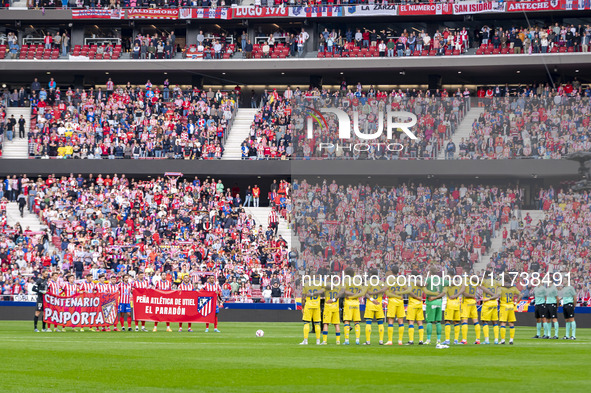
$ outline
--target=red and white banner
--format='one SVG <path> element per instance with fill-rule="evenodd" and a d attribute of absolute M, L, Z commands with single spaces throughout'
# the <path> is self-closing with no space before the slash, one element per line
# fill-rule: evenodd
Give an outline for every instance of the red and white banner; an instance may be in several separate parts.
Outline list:
<path fill-rule="evenodd" d="M 446 3 L 444 4 L 440 3 L 435 4 L 401 4 L 398 9 L 398 14 L 406 16 L 411 15 L 448 15 L 453 13 L 452 4 Z"/>
<path fill-rule="evenodd" d="M 505 12 L 505 2 L 491 1 L 484 2 L 472 1 L 463 1 L 458 3 L 453 4 L 453 13 L 456 15 L 469 14 L 484 13 Z"/>
<path fill-rule="evenodd" d="M 383 5 L 373 4 L 371 5 L 363 5 L 344 7 L 345 11 L 343 16 L 396 16 L 398 12 L 398 5 Z"/>
<path fill-rule="evenodd" d="M 215 316 L 217 301 L 217 296 L 214 292 L 202 291 L 163 291 L 152 289 L 136 289 L 133 290 L 133 306 L 134 320 L 164 322 L 200 322 L 213 323 L 215 320 Z"/>
<path fill-rule="evenodd" d="M 264 18 L 281 17 L 285 17 L 289 16 L 289 11 L 287 7 L 265 7 L 243 6 L 241 7 L 236 7 L 232 9 L 232 17 L 237 19 L 242 18 Z"/>
<path fill-rule="evenodd" d="M 123 11 L 119 9 L 72 9 L 72 18 L 75 19 L 121 19 L 123 15 Z"/>
<path fill-rule="evenodd" d="M 110 326 L 114 325 L 117 315 L 119 300 L 119 293 L 99 293 L 95 294 L 79 294 L 69 297 L 54 296 L 47 294 L 44 295 L 44 305 L 43 318 L 46 323 L 68 327 L 89 327 Z"/>
<path fill-rule="evenodd" d="M 179 9 L 131 9 L 127 11 L 127 15 L 128 19 L 178 19 L 179 15 Z"/>
<path fill-rule="evenodd" d="M 343 7 L 339 6 L 314 6 L 310 7 L 289 7 L 289 16 L 292 17 L 312 18 L 315 17 L 337 17 L 344 16 Z"/>
<path fill-rule="evenodd" d="M 512 12 L 535 11 L 547 11 L 556 10 L 560 9 L 560 0 L 550 0 L 548 1 L 509 1 L 506 8 L 507 12 Z"/>
<path fill-rule="evenodd" d="M 589 10 L 591 7 L 590 1 L 588 0 L 561 0 L 561 7 L 559 7 L 563 10 Z"/>
<path fill-rule="evenodd" d="M 455 3 L 429 3 L 390 5 L 381 5 L 375 4 L 344 6 L 269 7 L 245 6 L 230 8 L 221 7 L 213 8 L 143 9 L 133 9 L 127 10 L 127 19 L 223 19 L 276 18 L 280 17 L 303 18 L 385 16 L 395 16 L 448 15 L 453 14 L 458 15 L 484 13 L 562 11 L 591 10 L 591 0 L 528 0 L 526 1 L 511 1 L 507 2 L 497 1 L 459 1 Z M 72 19 L 121 19 L 125 17 L 124 10 L 94 9 L 73 9 L 72 14 Z"/>
<path fill-rule="evenodd" d="M 232 10 L 227 8 L 216 7 L 218 8 L 183 8 L 179 10 L 179 19 L 232 19 Z"/>

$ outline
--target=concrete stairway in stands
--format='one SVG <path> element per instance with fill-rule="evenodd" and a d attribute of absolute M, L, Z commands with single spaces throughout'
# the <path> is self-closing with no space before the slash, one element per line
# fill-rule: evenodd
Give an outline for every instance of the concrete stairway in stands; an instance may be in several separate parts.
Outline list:
<path fill-rule="evenodd" d="M 482 270 L 484 270 L 489 263 L 493 254 L 502 250 L 503 244 L 503 240 L 502 233 L 505 228 L 510 232 L 510 224 L 508 223 L 500 226 L 499 230 L 497 232 L 497 237 L 493 238 L 491 247 L 489 252 L 487 255 L 483 255 L 480 262 L 474 265 L 474 272 L 478 273 Z M 528 228 L 535 228 L 538 224 L 544 217 L 544 210 L 521 210 L 521 218 L 524 219 L 528 213 L 532 219 L 532 221 Z"/>
<path fill-rule="evenodd" d="M 264 232 L 267 229 L 269 216 L 271 211 L 271 207 L 260 207 L 256 208 L 252 207 L 246 207 L 245 209 L 246 213 L 251 215 L 254 219 L 257 226 L 262 225 Z M 287 221 L 280 216 L 279 219 L 279 224 L 277 233 L 282 236 L 283 239 L 285 239 L 288 245 L 288 250 L 291 249 L 292 245 L 291 231 L 289 229 Z"/>
<path fill-rule="evenodd" d="M 6 131 L 4 134 L 4 139 L 2 149 L 2 158 L 7 159 L 28 159 L 28 140 L 27 136 L 30 126 L 30 117 L 31 111 L 30 107 L 8 107 L 6 110 L 6 119 L 9 119 L 13 115 L 17 122 L 13 135 L 13 140 L 9 142 L 6 136 Z M 18 120 L 22 114 L 26 121 L 25 130 L 25 138 L 18 138 Z"/>
<path fill-rule="evenodd" d="M 456 146 L 456 152 L 455 154 L 457 158 L 459 150 L 459 145 L 462 139 L 467 140 L 470 135 L 472 131 L 472 125 L 474 120 L 478 119 L 480 115 L 484 112 L 484 108 L 480 107 L 474 107 L 469 110 L 464 118 L 460 123 L 456 131 L 452 136 L 452 140 Z M 445 150 L 447 143 L 445 140 L 442 148 L 438 155 L 437 159 L 445 159 Z"/>
<path fill-rule="evenodd" d="M 29 214 L 27 205 L 25 208 L 23 217 L 20 216 L 18 205 L 16 202 L 9 202 L 7 205 L 7 225 L 13 226 L 17 223 L 19 223 L 24 231 L 28 228 L 33 231 L 41 231 L 47 229 L 47 226 L 41 223 L 37 215 L 35 214 Z"/>
<path fill-rule="evenodd" d="M 240 160 L 242 156 L 241 147 L 242 142 L 250 135 L 250 127 L 254 119 L 255 114 L 258 112 L 258 109 L 244 108 L 239 108 L 231 128 L 227 139 L 224 144 L 224 153 L 221 160 Z"/>

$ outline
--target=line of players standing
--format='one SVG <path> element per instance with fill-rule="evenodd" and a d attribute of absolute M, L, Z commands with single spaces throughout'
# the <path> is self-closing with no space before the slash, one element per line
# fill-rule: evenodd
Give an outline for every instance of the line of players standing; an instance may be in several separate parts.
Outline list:
<path fill-rule="evenodd" d="M 388 287 L 383 281 L 374 286 L 347 285 L 338 287 L 308 285 L 303 288 L 302 295 L 304 330 L 304 340 L 300 343 L 306 346 L 311 328 L 315 329 L 317 345 L 327 345 L 329 324 L 335 326 L 336 344 L 340 345 L 340 314 L 342 305 L 342 319 L 344 323 L 344 344 L 349 345 L 350 329 L 354 328 L 356 344 L 360 344 L 361 326 L 360 299 L 365 298 L 365 345 L 371 345 L 372 321 L 377 321 L 380 345 L 393 345 L 394 323 L 398 322 L 398 345 L 403 345 L 404 319 L 408 322 L 408 345 L 414 345 L 415 325 L 418 329 L 419 345 L 430 344 L 434 323 L 436 327 L 437 346 L 444 348 L 450 345 L 452 326 L 454 333 L 453 344 L 468 344 L 468 321 L 472 321 L 475 333 L 475 344 L 481 344 L 481 331 L 484 336 L 484 344 L 490 344 L 490 326 L 493 330 L 494 344 L 506 344 L 506 329 L 509 328 L 509 345 L 514 343 L 517 304 L 520 300 L 520 291 L 507 280 L 503 281 L 486 279 L 478 285 L 472 285 L 467 278 L 458 286 L 440 278 L 438 269 L 432 268 L 430 277 L 422 283 L 418 280 L 412 285 L 402 286 L 397 284 L 398 268 L 390 270 L 386 283 L 397 283 Z M 561 291 L 567 323 L 567 338 L 575 340 L 576 326 L 574 319 L 575 289 L 571 286 L 565 286 Z M 539 318 L 552 318 L 555 323 L 555 339 L 558 334 L 558 324 L 556 320 L 556 306 L 560 301 L 557 287 L 552 283 L 549 288 L 539 287 L 537 289 L 545 304 L 554 304 L 547 309 L 551 314 Z M 353 278 L 356 272 L 349 267 L 345 272 L 345 277 Z M 384 344 L 384 322 L 386 318 L 388 339 Z M 378 275 L 377 269 L 369 272 L 369 277 Z M 387 296 L 387 310 L 385 316 L 383 302 Z M 408 305 L 405 311 L 404 295 L 408 295 Z M 321 299 L 324 299 L 324 308 L 321 320 Z M 480 320 L 478 316 L 478 299 L 481 303 Z M 426 341 L 424 328 L 425 314 L 426 309 Z M 445 341 L 441 341 L 444 326 Z M 442 304 L 446 297 L 445 312 Z M 411 274 L 418 278 L 418 271 Z M 319 325 L 322 321 L 323 325 L 322 332 Z M 491 277 L 489 271 L 485 277 Z M 536 311 L 537 319 L 540 312 Z M 549 321 L 545 325 L 549 328 Z M 538 324 L 538 337 L 540 332 Z"/>

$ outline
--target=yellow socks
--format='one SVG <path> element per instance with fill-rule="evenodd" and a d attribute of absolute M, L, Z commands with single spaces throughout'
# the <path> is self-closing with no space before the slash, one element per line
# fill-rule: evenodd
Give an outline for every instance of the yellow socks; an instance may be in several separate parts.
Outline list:
<path fill-rule="evenodd" d="M 468 326 L 466 322 L 463 322 L 461 325 L 462 338 L 463 340 L 467 340 L 468 330 Z"/>
<path fill-rule="evenodd" d="M 304 338 L 306 340 L 308 339 L 310 328 L 310 324 L 305 322 L 303 330 Z"/>
<path fill-rule="evenodd" d="M 393 329 L 393 324 L 388 324 L 387 335 L 388 333 L 388 341 L 391 342 L 392 342 L 393 338 L 394 328 Z"/>

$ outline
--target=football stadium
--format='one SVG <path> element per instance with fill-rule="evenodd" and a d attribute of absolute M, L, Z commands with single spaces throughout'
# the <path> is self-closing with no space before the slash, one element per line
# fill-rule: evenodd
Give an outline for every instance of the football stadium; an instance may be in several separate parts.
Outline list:
<path fill-rule="evenodd" d="M 2 0 L 0 12 L 0 344 L 4 366 L 0 372 L 1 392 L 349 392 L 376 389 L 383 391 L 588 391 L 591 331 L 591 0 Z"/>

